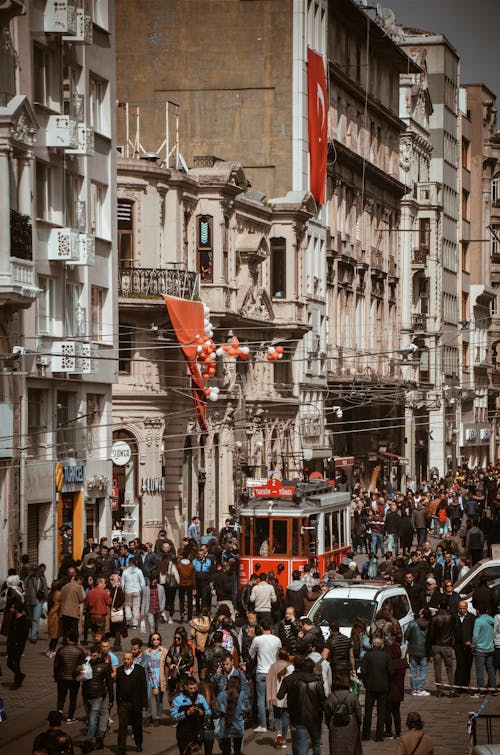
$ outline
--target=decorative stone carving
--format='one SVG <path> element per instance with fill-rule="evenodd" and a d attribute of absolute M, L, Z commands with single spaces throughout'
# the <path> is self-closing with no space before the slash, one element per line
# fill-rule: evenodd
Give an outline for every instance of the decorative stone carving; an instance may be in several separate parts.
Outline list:
<path fill-rule="evenodd" d="M 120 186 L 118 193 L 118 198 L 128 199 L 134 202 L 134 220 L 135 226 L 134 249 L 134 256 L 137 261 L 142 257 L 143 242 L 142 241 L 142 201 L 147 188 L 136 188 Z"/>
<path fill-rule="evenodd" d="M 411 136 L 402 135 L 400 139 L 400 165 L 401 169 L 405 172 L 409 171 L 411 166 L 412 156 L 413 151 L 412 146 Z"/>
<path fill-rule="evenodd" d="M 248 290 L 246 294 L 239 314 L 244 317 L 274 321 L 274 314 L 272 304 L 267 291 L 253 284 Z"/>

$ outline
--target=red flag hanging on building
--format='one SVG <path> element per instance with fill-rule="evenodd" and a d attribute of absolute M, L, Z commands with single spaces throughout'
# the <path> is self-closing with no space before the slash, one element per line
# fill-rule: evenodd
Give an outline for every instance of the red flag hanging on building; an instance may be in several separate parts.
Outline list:
<path fill-rule="evenodd" d="M 310 168 L 310 191 L 318 205 L 324 203 L 327 165 L 327 148 L 328 102 L 324 62 L 322 56 L 308 48 L 308 116 L 309 138 Z"/>
<path fill-rule="evenodd" d="M 199 335 L 204 333 L 204 310 L 202 302 L 190 301 L 167 295 L 163 295 L 171 322 L 188 367 L 191 378 L 192 393 L 198 425 L 203 433 L 208 433 L 206 421 L 206 397 L 204 391 L 204 385 L 197 361 L 197 344 L 196 340 Z"/>

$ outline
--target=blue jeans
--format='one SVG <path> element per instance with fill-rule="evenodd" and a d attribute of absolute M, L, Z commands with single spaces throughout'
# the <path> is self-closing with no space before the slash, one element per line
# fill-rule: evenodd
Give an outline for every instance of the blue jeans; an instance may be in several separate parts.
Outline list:
<path fill-rule="evenodd" d="M 376 533 L 372 532 L 372 538 L 371 549 L 373 554 L 376 555 L 378 547 L 380 547 L 381 555 L 383 556 L 385 555 L 384 544 L 384 538 L 382 533 Z"/>
<path fill-rule="evenodd" d="M 259 726 L 267 728 L 266 717 L 266 674 L 262 673 L 256 673 L 256 683 L 257 705 Z"/>
<path fill-rule="evenodd" d="M 393 553 L 396 557 L 398 553 L 398 548 L 399 540 L 398 536 L 391 533 L 387 534 L 387 550 Z"/>
<path fill-rule="evenodd" d="M 410 683 L 412 691 L 415 690 L 421 691 L 425 688 L 425 684 L 427 671 L 427 666 L 428 662 L 426 657 L 421 657 L 409 656 L 410 674 Z"/>
<path fill-rule="evenodd" d="M 477 684 L 478 687 L 484 687 L 484 668 L 486 668 L 488 679 L 488 687 L 496 687 L 496 676 L 493 661 L 493 653 L 480 653 L 476 651 L 474 654 L 474 658 L 476 674 Z"/>
<path fill-rule="evenodd" d="M 100 715 L 100 710 L 104 699 L 102 696 L 97 698 L 92 698 L 87 700 L 89 715 L 89 722 L 85 741 L 92 742 L 96 733 Z"/>
<path fill-rule="evenodd" d="M 38 639 L 39 624 L 43 608 L 43 602 L 38 602 L 37 604 L 28 607 L 29 609 L 29 615 L 31 622 L 31 639 Z"/>
<path fill-rule="evenodd" d="M 283 708 L 273 705 L 273 710 L 275 729 L 276 735 L 280 734 L 285 742 L 288 731 L 289 723 L 289 717 L 287 708 Z"/>
<path fill-rule="evenodd" d="M 153 695 L 153 687 L 150 685 L 148 685 L 148 703 L 147 714 L 152 717 L 153 713 L 152 706 L 152 700 L 155 699 L 156 709 L 156 718 L 161 720 L 163 713 L 163 693 L 160 689 L 157 695 Z"/>
<path fill-rule="evenodd" d="M 292 736 L 292 751 L 293 755 L 307 755 L 308 751 L 309 741 L 312 740 L 313 755 L 321 755 L 321 727 L 320 725 L 311 729 L 301 725 L 293 726 L 291 730 Z"/>

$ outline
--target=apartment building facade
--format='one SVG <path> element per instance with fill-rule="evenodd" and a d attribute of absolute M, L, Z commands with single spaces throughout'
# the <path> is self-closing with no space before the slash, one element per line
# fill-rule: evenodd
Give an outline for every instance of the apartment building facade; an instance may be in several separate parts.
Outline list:
<path fill-rule="evenodd" d="M 11 291 L 16 274 L 25 282 L 20 295 L 14 286 L 3 308 L 4 321 L 5 353 L 17 352 L 19 368 L 3 382 L 16 381 L 12 393 L 15 423 L 11 438 L 14 487 L 10 499 L 8 547 L 3 568 L 18 562 L 21 552 L 28 552 L 31 562 L 46 562 L 49 576 L 58 569 L 62 527 L 72 527 L 74 557 L 80 557 L 85 535 L 109 535 L 111 521 L 108 495 L 111 491 L 111 387 L 115 374 L 116 354 L 114 268 L 115 229 L 110 222 L 114 200 L 114 9 L 111 0 L 53 2 L 37 0 L 29 3 L 12 2 L 5 13 L 13 17 L 3 30 L 11 52 L 10 83 L 1 113 L 11 110 L 10 141 L 2 159 L 4 174 L 9 160 L 10 191 L 2 192 L 1 211 L 9 217 L 10 239 L 1 239 L 5 283 L 10 269 Z"/>
<path fill-rule="evenodd" d="M 153 539 L 162 525 L 176 538 L 182 537 L 192 516 L 198 513 L 204 526 L 219 526 L 246 487 L 248 478 L 284 477 L 293 472 L 294 449 L 299 431 L 299 387 L 293 376 L 293 365 L 303 334 L 308 331 L 306 294 L 300 274 L 306 255 L 306 225 L 314 210 L 314 201 L 265 204 L 259 191 L 251 191 L 241 165 L 208 156 L 199 157 L 187 172 L 160 164 L 151 156 L 118 159 L 119 293 L 120 367 L 118 382 L 113 389 L 114 442 L 128 445 L 127 460 L 114 465 L 113 531 L 118 535 Z M 243 359 L 225 350 L 216 357 L 216 374 L 208 384 L 221 390 L 217 402 L 207 401 L 205 429 L 197 424 L 188 375 L 180 350 L 178 337 L 161 293 L 185 302 L 201 299 L 209 307 L 216 345 L 230 348 L 236 337 L 241 348 L 248 349 L 248 358 Z M 283 347 L 283 359 L 269 361 L 268 349 Z M 292 266 L 285 263 L 292 255 L 298 262 Z"/>

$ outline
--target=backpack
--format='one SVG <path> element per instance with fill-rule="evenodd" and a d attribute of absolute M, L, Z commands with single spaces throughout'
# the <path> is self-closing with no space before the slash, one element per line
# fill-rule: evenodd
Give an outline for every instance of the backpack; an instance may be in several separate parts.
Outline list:
<path fill-rule="evenodd" d="M 333 710 L 333 722 L 336 727 L 340 727 L 347 726 L 350 722 L 351 718 L 351 714 L 345 696 L 342 700 L 336 703 Z"/>
<path fill-rule="evenodd" d="M 469 533 L 469 548 L 472 549 L 480 549 L 481 547 L 481 533 L 479 532 Z"/>
<path fill-rule="evenodd" d="M 323 659 L 321 658 L 314 664 L 313 674 L 319 678 L 321 681 L 323 677 Z"/>
<path fill-rule="evenodd" d="M 438 513 L 439 522 L 444 523 L 447 521 L 447 513 L 445 508 L 441 508 Z"/>

